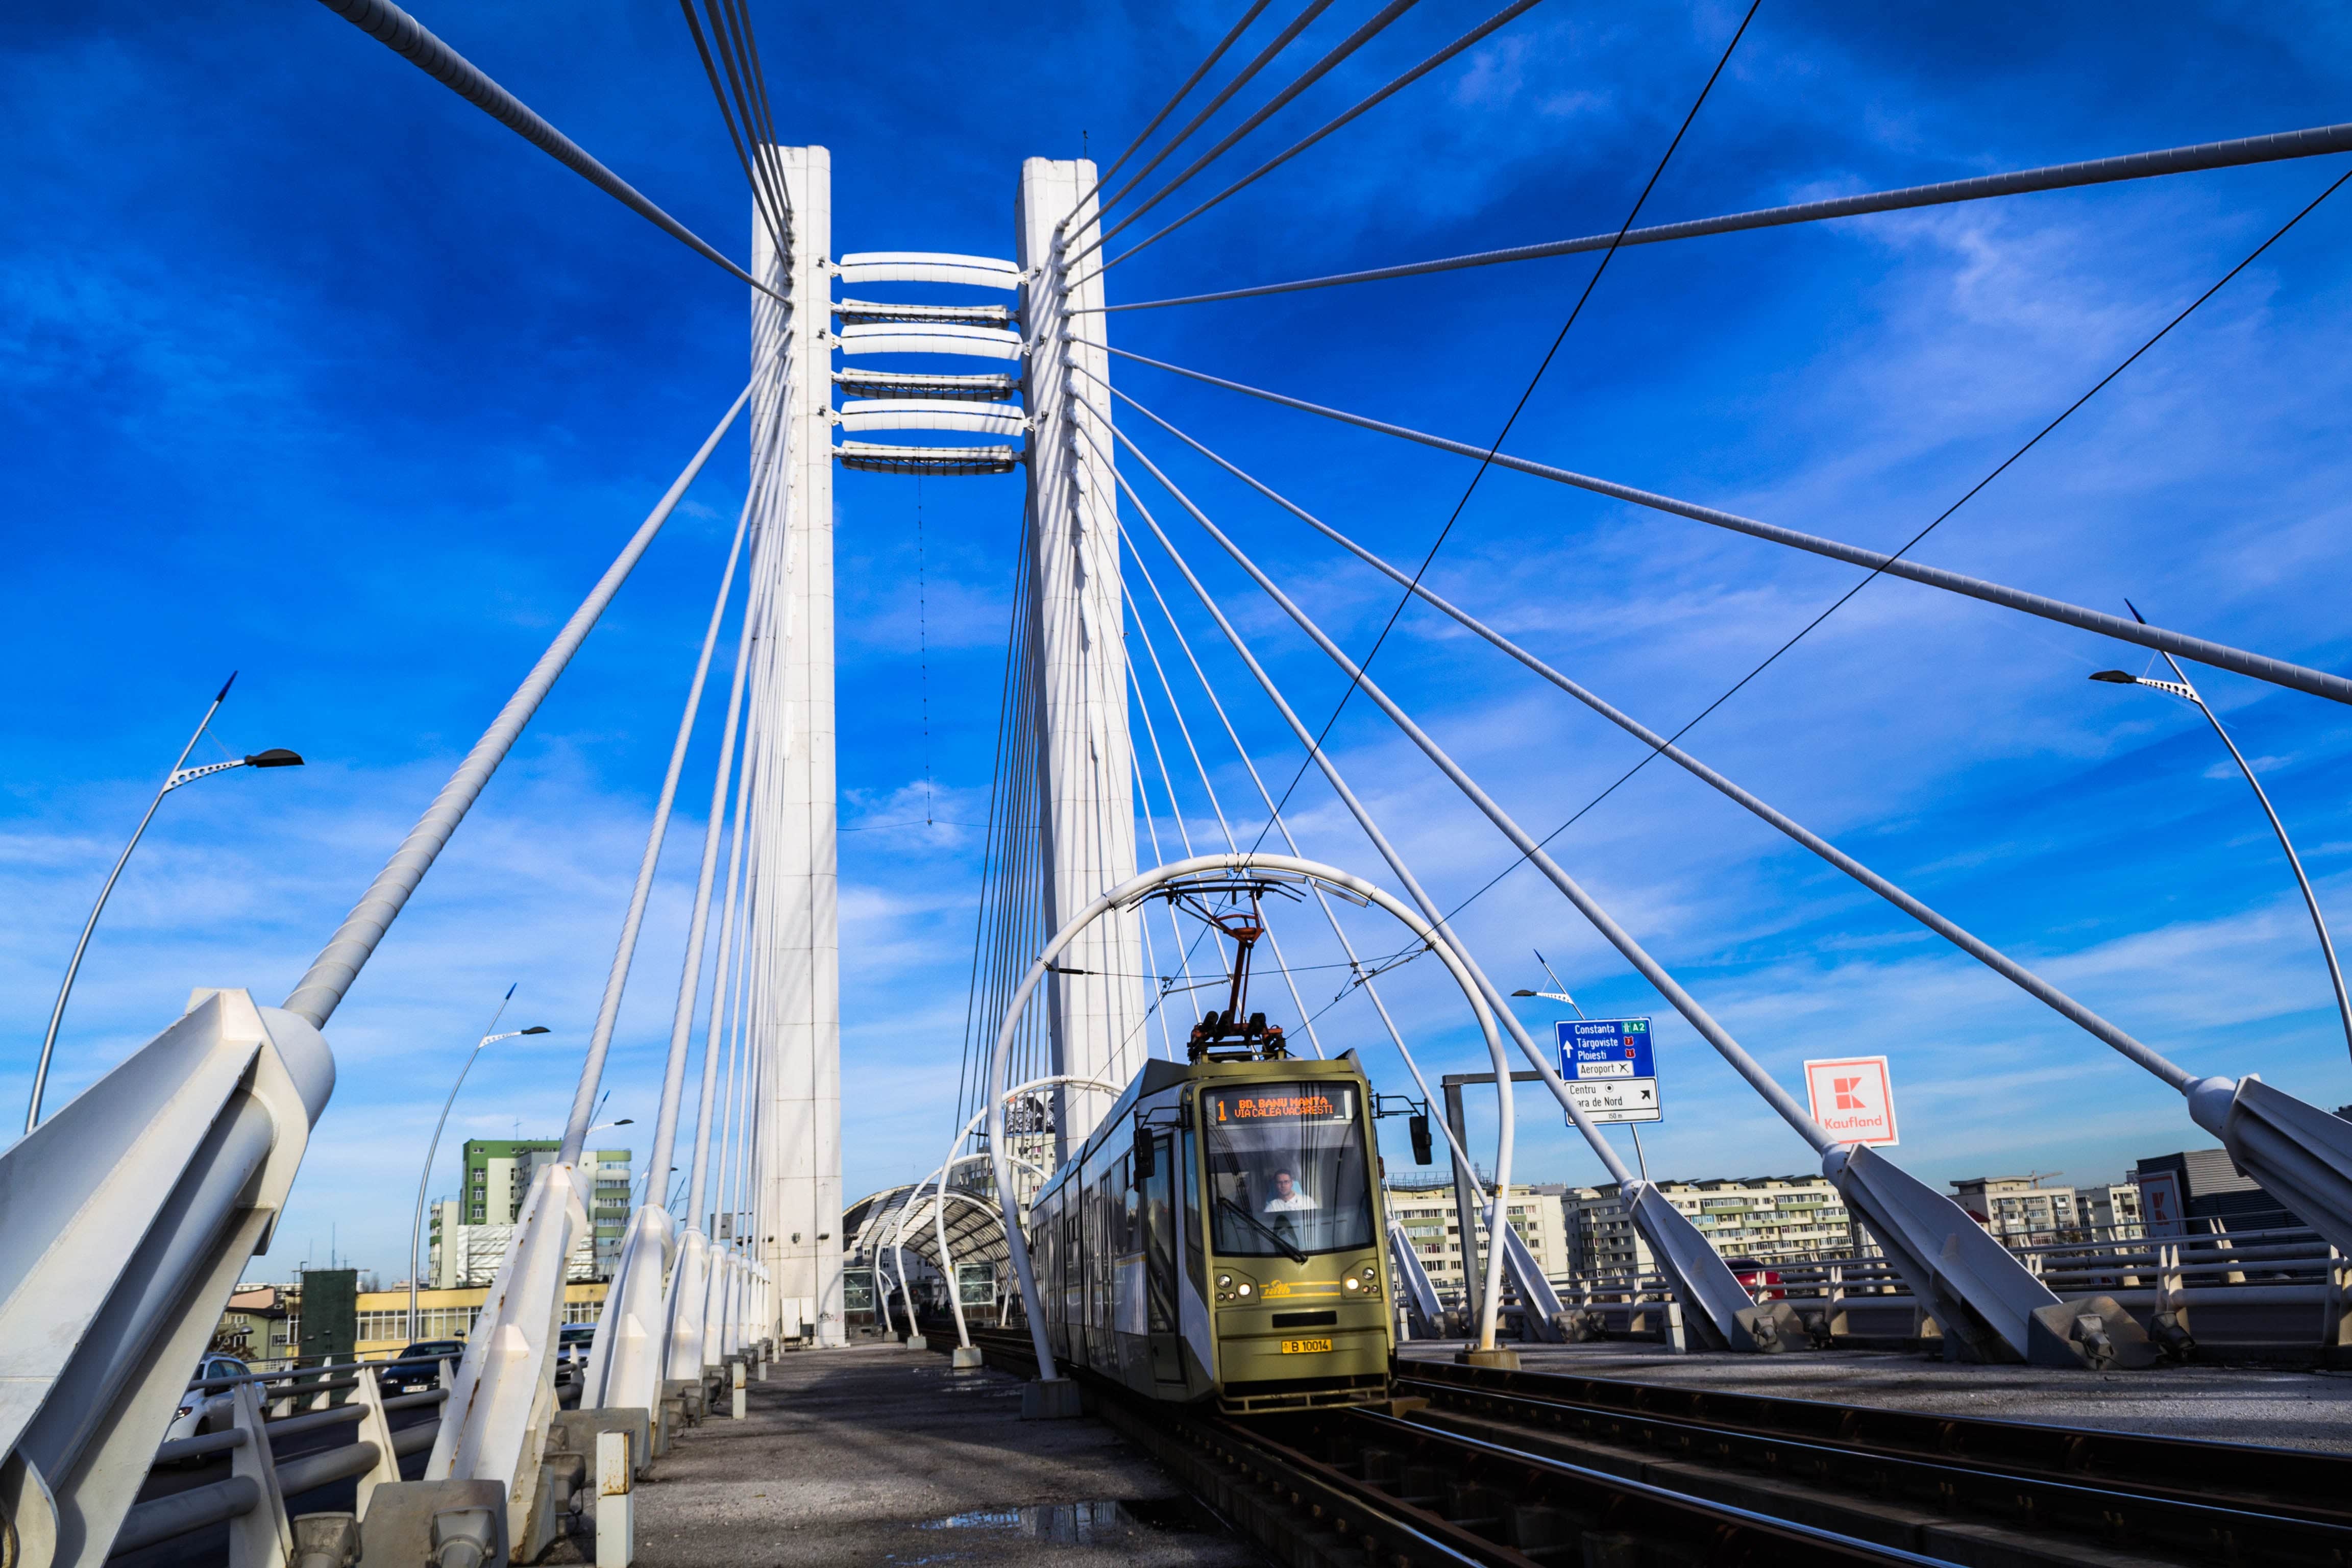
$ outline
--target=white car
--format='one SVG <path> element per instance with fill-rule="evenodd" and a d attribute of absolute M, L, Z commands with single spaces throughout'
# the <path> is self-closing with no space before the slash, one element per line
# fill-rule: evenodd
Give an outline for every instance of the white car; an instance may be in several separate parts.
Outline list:
<path fill-rule="evenodd" d="M 205 1432 L 226 1429 L 231 1423 L 232 1391 L 226 1389 L 199 1390 L 192 1388 L 184 1395 L 163 1440 L 170 1441 L 194 1436 Z M 241 1359 L 223 1354 L 209 1353 L 205 1356 L 190 1382 L 248 1376 L 251 1369 Z"/>

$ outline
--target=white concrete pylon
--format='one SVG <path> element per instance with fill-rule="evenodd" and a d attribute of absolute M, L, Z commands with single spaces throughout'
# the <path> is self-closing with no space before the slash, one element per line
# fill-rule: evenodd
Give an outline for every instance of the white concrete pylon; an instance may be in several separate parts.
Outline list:
<path fill-rule="evenodd" d="M 834 645 L 830 161 L 826 148 L 763 147 L 782 177 L 794 216 L 792 255 L 778 257 L 761 225 L 753 224 L 753 273 L 786 297 L 784 307 L 753 295 L 753 359 L 785 331 L 793 337 L 783 431 L 787 479 L 761 519 L 759 556 L 780 587 L 768 670 L 752 704 L 751 723 L 763 736 L 776 787 L 761 794 L 771 816 L 759 837 L 761 907 L 749 946 L 761 998 L 751 1050 L 763 1063 L 759 1146 L 762 1258 L 820 1343 L 843 1342 L 839 1079 L 839 1034 Z M 755 443 L 751 468 L 757 473 L 766 455 Z"/>
<path fill-rule="evenodd" d="M 1025 160 L 1017 207 L 1017 262 L 1023 272 L 1024 397 L 1033 425 L 1027 448 L 1032 627 L 1042 792 L 1047 826 L 1044 925 L 1056 931 L 1103 892 L 1131 879 L 1136 868 L 1117 498 L 1111 465 L 1101 281 L 1091 278 L 1072 291 L 1061 258 L 1091 246 L 1100 228 L 1094 201 L 1079 202 L 1097 183 L 1091 161 Z M 1088 927 L 1065 956 L 1065 971 L 1052 974 L 1049 1014 L 1053 1071 L 1074 1078 L 1125 1081 L 1120 1058 L 1135 1047 L 1147 1014 L 1138 917 L 1122 910 Z M 1116 1096 L 1070 1085 L 1056 1091 L 1056 1161 L 1090 1133 Z"/>

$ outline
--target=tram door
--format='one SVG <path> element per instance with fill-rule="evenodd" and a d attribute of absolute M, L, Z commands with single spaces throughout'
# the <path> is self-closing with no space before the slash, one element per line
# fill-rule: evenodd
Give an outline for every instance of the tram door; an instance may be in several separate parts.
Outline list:
<path fill-rule="evenodd" d="M 1169 1135 L 1158 1134 L 1151 1174 L 1142 1184 L 1147 1319 L 1152 1373 L 1155 1381 L 1180 1384 L 1183 1381 L 1176 1284 L 1178 1222 L 1174 1208 L 1174 1153 Z"/>

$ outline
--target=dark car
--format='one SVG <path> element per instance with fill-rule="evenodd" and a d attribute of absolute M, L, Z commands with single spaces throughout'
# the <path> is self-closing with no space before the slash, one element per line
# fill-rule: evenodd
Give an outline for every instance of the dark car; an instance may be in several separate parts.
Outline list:
<path fill-rule="evenodd" d="M 439 1362 L 446 1360 L 453 1363 L 464 1355 L 464 1342 L 454 1339 L 415 1342 L 404 1349 L 395 1361 L 407 1363 L 389 1366 L 380 1373 L 380 1387 L 387 1394 L 418 1392 L 438 1386 Z"/>
<path fill-rule="evenodd" d="M 592 1323 L 564 1324 L 560 1330 L 556 1377 L 559 1384 L 566 1384 L 578 1381 L 583 1376 L 593 1344 L 596 1325 Z"/>

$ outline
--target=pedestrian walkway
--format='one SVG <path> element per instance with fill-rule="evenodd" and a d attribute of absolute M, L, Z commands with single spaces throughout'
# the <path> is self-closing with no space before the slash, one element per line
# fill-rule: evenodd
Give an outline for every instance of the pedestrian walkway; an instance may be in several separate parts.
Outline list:
<path fill-rule="evenodd" d="M 1205 1565 L 1262 1564 L 1264 1558 L 1197 1508 L 1157 1466 L 1096 1419 L 1022 1422 L 1019 1382 L 997 1372 L 950 1373 L 945 1355 L 884 1345 L 791 1354 L 772 1364 L 769 1382 L 751 1384 L 746 1420 L 719 1417 L 684 1433 L 636 1496 L 638 1568 L 870 1568 L 881 1564 Z"/>

